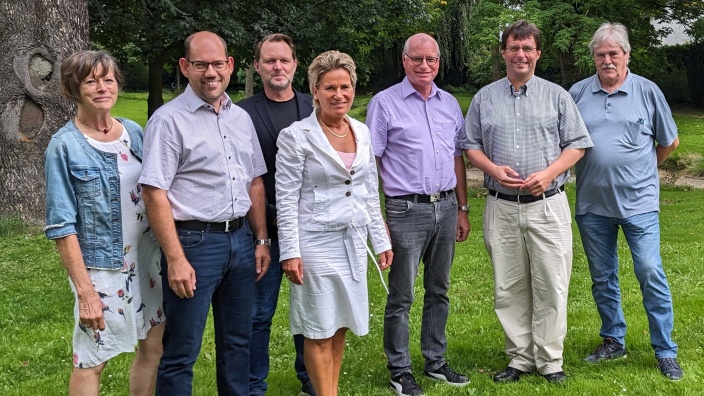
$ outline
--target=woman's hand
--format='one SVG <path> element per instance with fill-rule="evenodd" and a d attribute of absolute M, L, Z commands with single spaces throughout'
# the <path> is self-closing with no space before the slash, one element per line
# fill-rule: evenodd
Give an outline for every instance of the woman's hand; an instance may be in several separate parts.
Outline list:
<path fill-rule="evenodd" d="M 105 325 L 102 302 L 98 294 L 94 289 L 82 296 L 79 296 L 78 300 L 79 308 L 79 321 L 80 325 L 87 328 L 91 328 L 95 331 L 99 330 L 101 331 L 105 330 Z"/>
<path fill-rule="evenodd" d="M 288 280 L 298 285 L 303 285 L 303 266 L 301 258 L 293 258 L 282 261 L 282 267 Z"/>
<path fill-rule="evenodd" d="M 381 270 L 385 270 L 391 266 L 393 259 L 393 254 L 392 250 L 388 250 L 383 252 L 379 255 L 379 266 Z"/>
<path fill-rule="evenodd" d="M 105 330 L 105 323 L 103 315 L 103 304 L 90 278 L 89 273 L 85 266 L 76 233 L 55 240 L 63 266 L 64 266 L 74 286 L 79 306 L 78 318 L 80 326 L 97 330 Z"/>

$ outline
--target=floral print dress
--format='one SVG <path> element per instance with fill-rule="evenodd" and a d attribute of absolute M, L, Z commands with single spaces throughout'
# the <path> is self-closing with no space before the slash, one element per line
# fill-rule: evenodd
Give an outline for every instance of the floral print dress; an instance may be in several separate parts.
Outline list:
<path fill-rule="evenodd" d="M 160 253 L 158 245 L 150 230 L 141 196 L 141 186 L 137 183 L 143 165 L 129 150 L 130 143 L 127 131 L 123 128 L 122 137 L 114 142 L 99 142 L 86 136 L 87 141 L 95 148 L 101 151 L 117 154 L 118 169 L 120 176 L 120 190 L 123 238 L 124 266 L 122 270 L 108 270 L 88 269 L 91 280 L 101 299 L 106 327 L 104 331 L 95 331 L 80 325 L 77 300 L 74 308 L 75 326 L 73 337 L 73 362 L 76 368 L 96 367 L 123 352 L 134 352 L 139 340 L 144 339 L 151 328 L 164 320 L 162 304 L 162 286 L 160 272 Z M 72 291 L 76 294 L 75 286 L 71 283 Z"/>

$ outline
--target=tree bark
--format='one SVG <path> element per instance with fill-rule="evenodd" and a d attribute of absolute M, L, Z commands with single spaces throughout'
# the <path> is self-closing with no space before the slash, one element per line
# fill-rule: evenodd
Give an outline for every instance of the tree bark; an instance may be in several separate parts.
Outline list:
<path fill-rule="evenodd" d="M 160 106 L 164 105 L 163 94 L 162 96 L 163 85 L 162 78 L 165 61 L 162 56 L 158 56 L 148 61 L 148 98 L 147 102 L 148 108 L 147 110 L 149 118 Z"/>
<path fill-rule="evenodd" d="M 60 1 L 50 0 L 0 0 L 0 168 L 0 217 L 18 215 L 28 224 L 42 224 L 44 220 L 45 196 L 44 165 L 43 154 L 50 138 L 75 112 L 74 106 L 62 96 L 60 88 L 60 67 L 62 60 L 75 51 L 88 48 L 88 21 L 87 0 Z"/>
<path fill-rule="evenodd" d="M 247 65 L 247 67 L 245 79 L 245 98 L 249 98 L 249 97 L 253 96 L 253 92 L 254 80 L 255 69 L 253 65 L 253 63 L 251 63 Z"/>
<path fill-rule="evenodd" d="M 558 51 L 558 57 L 560 65 L 561 75 L 561 84 L 565 89 L 569 89 L 573 84 L 580 80 L 580 73 L 578 68 L 576 65 L 576 60 L 572 52 Z"/>

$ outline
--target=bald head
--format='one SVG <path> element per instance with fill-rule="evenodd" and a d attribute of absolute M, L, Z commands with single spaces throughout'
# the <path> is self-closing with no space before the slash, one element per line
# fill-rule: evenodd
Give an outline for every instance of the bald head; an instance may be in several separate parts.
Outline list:
<path fill-rule="evenodd" d="M 426 99 L 432 91 L 433 80 L 438 73 L 440 62 L 439 46 L 435 39 L 424 33 L 418 33 L 408 38 L 405 43 L 402 58 L 402 62 L 406 76 L 411 85 Z"/>
<path fill-rule="evenodd" d="M 433 44 L 436 50 L 436 54 L 440 52 L 438 43 L 435 39 L 427 34 L 423 33 L 417 33 L 417 34 L 410 36 L 406 41 L 403 48 L 403 53 L 408 53 L 412 46 L 419 46 L 425 44 L 427 41 Z"/>
<path fill-rule="evenodd" d="M 219 41 L 222 46 L 224 51 L 222 55 L 226 57 L 227 55 L 227 45 L 224 39 L 218 35 L 212 32 L 208 31 L 202 31 L 191 34 L 184 42 L 184 50 L 185 58 L 190 60 L 190 57 L 192 46 L 204 41 L 213 40 Z"/>

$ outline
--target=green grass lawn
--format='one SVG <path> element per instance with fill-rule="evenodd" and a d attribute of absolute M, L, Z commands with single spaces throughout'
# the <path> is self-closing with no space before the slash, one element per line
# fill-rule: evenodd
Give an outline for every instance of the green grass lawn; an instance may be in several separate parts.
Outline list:
<path fill-rule="evenodd" d="M 704 111 L 697 112 L 686 112 L 681 113 L 675 112 L 674 117 L 676 123 L 680 134 L 680 145 L 673 155 L 681 155 L 686 152 L 690 152 L 704 154 Z"/>
<path fill-rule="evenodd" d="M 419 346 L 420 312 L 423 290 L 419 281 L 416 286 L 417 301 L 411 312 L 411 349 L 414 372 L 428 395 L 563 395 L 693 395 L 699 395 L 704 381 L 704 322 L 701 315 L 704 302 L 703 259 L 704 191 L 667 187 L 662 192 L 662 254 L 673 294 L 675 310 L 674 340 L 680 345 L 679 359 L 686 377 L 676 384 L 667 380 L 658 372 L 649 339 L 647 323 L 628 251 L 622 239 L 619 246 L 622 261 L 621 278 L 625 311 L 629 327 L 627 338 L 628 358 L 592 366 L 582 360 L 599 342 L 599 321 L 591 295 L 588 269 L 576 229 L 574 244 L 575 255 L 568 308 L 568 332 L 565 344 L 565 370 L 570 377 L 565 386 L 551 386 L 538 376 L 530 376 L 518 383 L 500 386 L 492 383 L 491 374 L 505 367 L 507 360 L 503 352 L 503 333 L 493 311 L 491 265 L 483 245 L 481 217 L 484 203 L 482 190 L 470 190 L 472 232 L 468 241 L 458 244 L 450 292 L 451 312 L 447 328 L 448 347 L 447 358 L 454 368 L 471 376 L 471 385 L 454 389 L 422 377 L 423 364 Z M 71 369 L 71 336 L 73 297 L 55 248 L 38 230 L 0 235 L 0 329 L 0 395 L 52 395 L 65 394 Z M 371 333 L 364 337 L 349 336 L 341 376 L 341 395 L 391 395 L 382 344 L 382 323 L 385 295 L 376 272 L 369 270 Z M 279 307 L 272 326 L 270 395 L 295 395 L 299 388 L 293 368 L 294 349 L 288 327 L 288 284 L 281 287 Z M 214 366 L 215 358 L 212 324 L 209 320 L 200 357 L 196 365 L 194 395 L 216 395 Z M 128 395 L 128 374 L 131 355 L 120 355 L 109 364 L 104 374 L 101 395 Z M 568 189 L 572 202 L 574 189 L 571 184 Z"/>
<path fill-rule="evenodd" d="M 622 237 L 618 244 L 622 261 L 620 273 L 624 308 L 629 327 L 627 338 L 628 358 L 597 365 L 588 364 L 582 360 L 599 342 L 599 320 L 591 294 L 588 269 L 575 224 L 574 229 L 574 261 L 568 308 L 568 332 L 565 344 L 565 370 L 570 377 L 564 386 L 554 386 L 537 376 L 530 376 L 515 384 L 495 385 L 490 376 L 506 366 L 502 330 L 493 311 L 492 270 L 482 239 L 483 189 L 473 189 L 469 191 L 470 217 L 473 228 L 468 240 L 457 246 L 450 293 L 451 311 L 447 329 L 448 348 L 447 358 L 453 368 L 470 375 L 471 385 L 455 389 L 422 377 L 423 363 L 419 345 L 420 318 L 423 290 L 420 281 L 416 285 L 416 300 L 411 313 L 411 349 L 414 373 L 428 395 L 701 395 L 704 378 L 704 277 L 704 234 L 701 229 L 704 222 L 704 191 L 665 186 L 662 191 L 661 222 L 663 260 L 673 294 L 675 313 L 674 339 L 680 346 L 679 360 L 685 372 L 685 379 L 675 383 L 666 380 L 658 371 L 649 339 L 647 323 L 631 259 Z M 0 220 L 0 387 L 0 395 L 65 395 L 72 366 L 71 340 L 73 297 L 54 245 L 37 229 L 21 230 L 15 219 Z M 370 295 L 370 334 L 364 337 L 348 336 L 340 383 L 340 395 L 393 395 L 388 386 L 388 373 L 382 346 L 382 326 L 385 295 L 375 270 L 370 269 L 368 276 Z M 279 306 L 272 328 L 271 351 L 270 395 L 297 395 L 300 388 L 293 369 L 294 350 L 288 327 L 288 284 L 281 286 Z M 215 395 L 215 352 L 211 319 L 207 327 L 200 357 L 195 368 L 194 395 Z M 124 353 L 109 363 L 102 379 L 101 395 L 128 395 L 128 373 L 132 356 Z M 680 150 L 704 150 L 700 113 L 676 115 L 682 142 Z M 127 117 L 145 125 L 145 95 L 122 94 L 113 114 Z M 464 111 L 472 98 L 468 95 L 459 97 Z M 363 119 L 362 106 L 354 108 L 354 117 Z M 567 185 L 570 201 L 574 202 L 574 185 Z"/>

